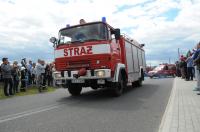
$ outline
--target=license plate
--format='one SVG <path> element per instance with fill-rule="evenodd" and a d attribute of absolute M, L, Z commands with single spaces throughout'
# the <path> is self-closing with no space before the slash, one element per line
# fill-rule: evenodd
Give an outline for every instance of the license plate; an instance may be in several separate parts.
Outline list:
<path fill-rule="evenodd" d="M 61 80 L 57 80 L 56 83 L 58 85 L 62 84 L 62 81 Z"/>
<path fill-rule="evenodd" d="M 105 80 L 98 80 L 97 83 L 100 84 L 105 84 Z"/>
<path fill-rule="evenodd" d="M 73 78 L 72 83 L 84 83 L 85 81 L 81 79 L 74 79 Z"/>

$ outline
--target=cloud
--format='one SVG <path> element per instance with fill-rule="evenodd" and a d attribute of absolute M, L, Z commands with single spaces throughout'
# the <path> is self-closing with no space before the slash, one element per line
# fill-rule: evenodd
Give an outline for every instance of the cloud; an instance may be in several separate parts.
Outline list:
<path fill-rule="evenodd" d="M 126 0 L 121 1 L 115 0 L 110 1 L 96 0 L 21 0 L 0 0 L 0 56 L 6 56 L 12 59 L 26 57 L 35 60 L 41 58 L 49 60 L 53 60 L 53 50 L 52 45 L 48 41 L 51 36 L 56 36 L 59 29 L 66 26 L 66 24 L 71 24 L 69 25 L 77 24 L 79 19 L 83 18 L 87 21 L 99 21 L 104 16 L 106 17 L 109 24 L 116 28 L 121 28 L 123 32 L 137 40 L 141 43 L 145 43 L 146 54 L 148 61 L 152 61 L 157 62 L 166 60 L 167 62 L 169 58 L 177 58 L 177 49 L 180 48 L 183 52 L 187 52 L 185 50 L 193 48 L 195 44 L 199 41 L 200 35 L 200 14 L 199 10 L 200 6 L 199 0 L 192 0 L 190 1 L 182 0 Z"/>

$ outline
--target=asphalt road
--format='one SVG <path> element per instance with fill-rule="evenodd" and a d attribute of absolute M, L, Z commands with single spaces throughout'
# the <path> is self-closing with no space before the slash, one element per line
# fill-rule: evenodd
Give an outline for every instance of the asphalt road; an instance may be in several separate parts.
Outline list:
<path fill-rule="evenodd" d="M 99 90 L 95 91 L 90 89 L 84 89 L 81 96 L 77 97 L 73 97 L 68 94 L 67 90 L 63 89 L 59 89 L 52 93 L 40 94 L 28 96 L 18 97 L 2 100 L 0 100 L 0 132 L 154 132 L 158 131 L 159 126 L 167 104 L 172 87 L 173 81 L 172 77 L 167 79 L 146 79 L 142 87 L 138 88 L 128 88 L 123 95 L 117 98 L 110 96 L 110 92 L 106 90 Z"/>

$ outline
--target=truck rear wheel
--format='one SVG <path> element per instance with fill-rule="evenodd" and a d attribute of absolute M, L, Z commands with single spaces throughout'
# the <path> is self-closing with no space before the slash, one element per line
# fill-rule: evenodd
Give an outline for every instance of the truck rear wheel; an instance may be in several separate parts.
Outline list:
<path fill-rule="evenodd" d="M 141 72 L 141 78 L 140 76 L 139 80 L 136 81 L 135 84 L 137 87 L 141 87 L 142 86 L 142 82 L 144 79 L 143 69 Z M 150 76 L 150 78 L 151 78 L 151 77 Z"/>
<path fill-rule="evenodd" d="M 68 88 L 69 93 L 73 96 L 77 96 L 80 95 L 81 91 L 82 91 L 82 87 L 80 86 L 71 84 Z"/>
<path fill-rule="evenodd" d="M 122 77 L 121 72 L 118 79 L 119 82 L 115 85 L 114 84 L 115 88 L 113 90 L 113 95 L 116 97 L 120 96 L 123 92 L 124 89 L 126 85 L 125 77 L 124 79 L 123 76 Z"/>
<path fill-rule="evenodd" d="M 139 80 L 135 82 L 135 83 L 137 87 L 141 87 L 142 85 L 142 79 L 139 79 Z"/>

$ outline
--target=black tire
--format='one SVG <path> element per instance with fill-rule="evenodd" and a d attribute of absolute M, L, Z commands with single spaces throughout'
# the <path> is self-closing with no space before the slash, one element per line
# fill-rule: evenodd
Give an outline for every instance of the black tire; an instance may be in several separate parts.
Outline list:
<path fill-rule="evenodd" d="M 93 90 L 97 90 L 99 88 L 96 86 L 91 86 L 91 87 Z"/>
<path fill-rule="evenodd" d="M 82 91 L 82 87 L 80 86 L 71 84 L 68 88 L 69 93 L 73 96 L 77 96 L 80 95 L 81 91 Z"/>
<path fill-rule="evenodd" d="M 137 87 L 141 87 L 142 85 L 142 81 L 144 80 L 143 75 L 143 71 L 141 71 L 141 78 L 139 78 L 139 80 L 135 82 L 135 84 Z M 149 77 L 152 78 L 154 76 Z"/>
<path fill-rule="evenodd" d="M 114 84 L 115 88 L 113 90 L 113 96 L 118 97 L 121 95 L 122 95 L 123 91 L 126 86 L 126 78 L 123 78 L 122 74 L 120 72 L 118 79 L 118 84 L 117 82 L 115 86 Z"/>
<path fill-rule="evenodd" d="M 139 80 L 135 82 L 135 84 L 137 87 L 141 87 L 142 85 L 142 79 L 140 78 Z"/>
<path fill-rule="evenodd" d="M 173 74 L 172 77 L 175 78 L 176 76 L 176 74 Z"/>

